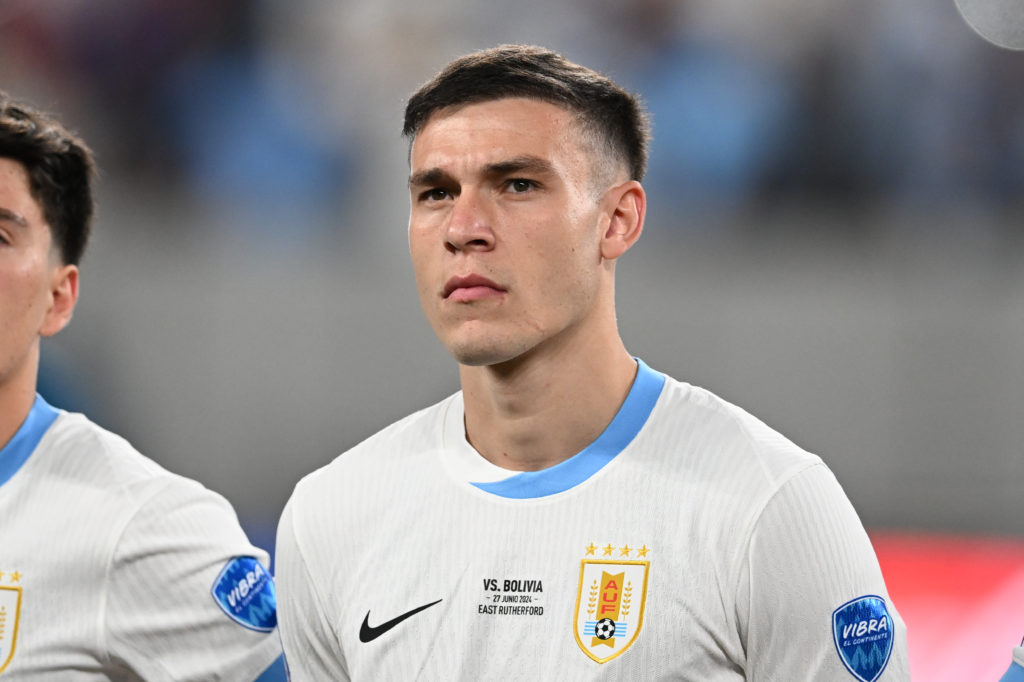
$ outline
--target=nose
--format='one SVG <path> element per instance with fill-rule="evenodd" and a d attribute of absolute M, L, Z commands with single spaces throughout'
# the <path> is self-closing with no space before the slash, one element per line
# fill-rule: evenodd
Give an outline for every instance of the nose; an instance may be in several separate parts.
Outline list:
<path fill-rule="evenodd" d="M 484 251 L 492 249 L 495 243 L 491 212 L 485 197 L 473 189 L 464 188 L 455 198 L 449 216 L 445 237 L 446 248 L 452 253 L 466 251 Z"/>

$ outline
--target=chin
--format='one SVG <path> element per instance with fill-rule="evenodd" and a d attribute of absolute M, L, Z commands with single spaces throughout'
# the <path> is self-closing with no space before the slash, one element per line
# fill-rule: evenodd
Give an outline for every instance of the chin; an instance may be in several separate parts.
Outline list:
<path fill-rule="evenodd" d="M 487 366 L 501 363 L 511 359 L 503 354 L 495 353 L 493 349 L 472 347 L 458 346 L 457 347 L 449 346 L 448 348 L 449 352 L 456 360 L 460 364 L 466 366 Z"/>
<path fill-rule="evenodd" d="M 529 353 L 545 342 L 547 336 L 543 327 L 538 324 L 482 324 L 477 321 L 444 328 L 435 327 L 435 331 L 447 350 L 462 366 L 492 366 L 513 361 Z"/>
<path fill-rule="evenodd" d="M 448 351 L 462 366 L 488 366 L 500 364 L 515 359 L 525 353 L 529 349 L 522 344 L 497 343 L 492 340 L 482 340 L 478 339 L 466 340 L 448 340 L 445 344 Z"/>

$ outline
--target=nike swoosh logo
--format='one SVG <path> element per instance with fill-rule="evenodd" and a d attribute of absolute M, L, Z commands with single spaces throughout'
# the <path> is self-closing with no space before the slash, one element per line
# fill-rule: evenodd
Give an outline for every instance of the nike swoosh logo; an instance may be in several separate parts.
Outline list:
<path fill-rule="evenodd" d="M 405 620 L 416 614 L 441 602 L 442 598 L 434 602 L 417 607 L 386 622 L 376 626 L 370 626 L 368 622 L 370 611 L 368 611 L 360 627 L 359 638 L 361 642 L 366 643 L 370 642 L 379 637 Z"/>

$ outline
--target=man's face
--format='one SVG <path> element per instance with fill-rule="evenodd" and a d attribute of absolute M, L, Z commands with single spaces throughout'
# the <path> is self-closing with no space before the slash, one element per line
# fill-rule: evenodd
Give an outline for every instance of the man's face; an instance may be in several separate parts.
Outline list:
<path fill-rule="evenodd" d="M 68 284 L 61 279 L 70 276 L 77 277 L 77 270 L 72 266 L 63 266 L 51 246 L 51 233 L 39 206 L 30 193 L 28 175 L 21 163 L 0 157 L 0 389 L 16 376 L 35 371 L 33 360 L 39 337 L 56 333 L 70 319 L 70 309 L 64 310 L 58 300 L 67 292 L 59 288 Z M 77 295 L 77 278 L 72 284 L 73 294 Z"/>
<path fill-rule="evenodd" d="M 468 105 L 435 113 L 415 138 L 411 154 L 411 208 L 409 228 L 410 248 L 422 307 L 440 340 L 462 365 L 492 365 L 514 359 L 577 330 L 595 313 L 602 276 L 608 276 L 600 254 L 600 239 L 607 222 L 603 219 L 594 182 L 595 159 L 584 143 L 573 114 L 560 107 L 538 100 L 511 98 Z"/>

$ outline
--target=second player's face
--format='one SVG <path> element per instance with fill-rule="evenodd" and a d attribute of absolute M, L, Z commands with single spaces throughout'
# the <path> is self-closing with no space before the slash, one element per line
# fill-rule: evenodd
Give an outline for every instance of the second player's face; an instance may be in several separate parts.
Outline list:
<path fill-rule="evenodd" d="M 62 268 L 51 248 L 51 234 L 40 207 L 30 193 L 28 175 L 21 163 L 0 157 L 0 387 L 13 376 L 36 370 L 28 364 L 40 335 L 52 334 L 59 329 L 52 313 L 53 303 L 52 289 L 55 277 Z"/>
<path fill-rule="evenodd" d="M 584 146 L 573 115 L 557 106 L 534 99 L 511 98 L 468 105 L 434 114 L 416 137 L 411 154 L 409 241 L 420 299 L 427 317 L 440 340 L 461 364 L 492 365 L 512 360 L 576 331 L 594 314 L 602 268 L 600 250 L 601 223 L 598 199 L 593 186 L 593 159 Z"/>

